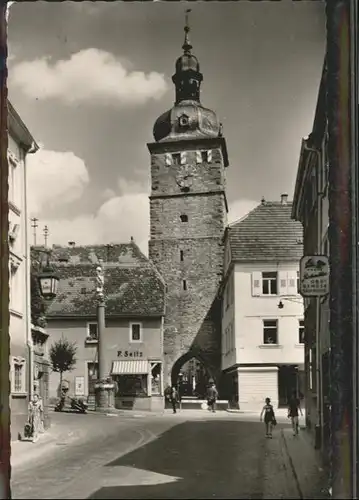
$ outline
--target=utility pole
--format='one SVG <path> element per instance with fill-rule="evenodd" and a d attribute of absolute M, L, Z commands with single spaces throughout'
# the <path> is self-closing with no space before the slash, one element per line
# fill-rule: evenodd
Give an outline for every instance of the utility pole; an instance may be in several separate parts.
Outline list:
<path fill-rule="evenodd" d="M 359 242 L 359 188 L 358 184 L 359 180 L 359 167 L 358 162 L 359 158 L 357 146 L 359 137 L 359 129 L 358 125 L 359 113 L 359 90 L 358 86 L 359 82 L 358 67 L 358 17 L 359 11 L 358 4 L 358 0 L 350 0 L 350 20 L 351 30 L 350 34 L 351 50 L 351 73 L 352 77 L 351 88 L 351 143 L 352 159 L 351 164 L 352 168 L 351 175 L 352 229 L 352 247 L 353 251 L 352 258 L 353 312 L 352 322 L 353 346 L 353 377 L 352 430 L 352 498 L 358 498 L 359 490 L 359 485 L 357 465 L 359 457 L 358 428 L 359 412 L 358 414 L 359 392 L 359 369 L 358 365 L 359 347 L 358 333 L 359 321 L 359 280 L 358 276 L 359 268 L 359 250 L 357 242 Z"/>
<path fill-rule="evenodd" d="M 37 223 L 39 219 L 35 217 L 31 218 L 32 225 L 30 226 L 33 228 L 33 232 L 34 246 L 36 246 L 37 238 L 37 231 L 38 225 Z"/>
<path fill-rule="evenodd" d="M 353 162 L 355 162 L 353 138 L 352 77 L 354 56 L 351 35 L 351 19 L 353 3 L 346 0 L 326 1 L 327 34 L 327 66 L 328 72 L 327 89 L 329 178 L 329 209 L 330 223 L 329 228 L 330 266 L 330 380 L 331 426 L 331 491 L 333 499 L 347 499 L 354 498 L 353 478 L 356 474 L 356 464 L 353 459 L 354 440 L 356 424 L 353 417 L 356 411 L 353 407 L 354 385 L 354 364 L 353 353 L 356 344 L 355 317 L 353 313 L 353 296 L 358 276 L 353 277 L 353 242 L 355 248 L 354 257 L 358 251 L 353 228 L 354 219 L 352 194 L 357 188 L 353 184 Z"/>
<path fill-rule="evenodd" d="M 47 243 L 49 234 L 49 230 L 47 225 L 45 225 L 43 231 L 45 246 L 46 247 L 47 247 Z"/>

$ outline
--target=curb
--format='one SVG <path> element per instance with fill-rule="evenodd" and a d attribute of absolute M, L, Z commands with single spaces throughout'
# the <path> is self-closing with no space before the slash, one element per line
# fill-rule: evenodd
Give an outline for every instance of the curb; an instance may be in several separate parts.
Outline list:
<path fill-rule="evenodd" d="M 286 453 L 291 469 L 293 475 L 300 499 L 303 500 L 304 496 L 301 488 L 299 479 L 291 456 L 289 452 L 288 446 L 285 438 L 284 435 L 283 429 L 281 429 L 281 437 L 284 444 L 284 446 Z"/>

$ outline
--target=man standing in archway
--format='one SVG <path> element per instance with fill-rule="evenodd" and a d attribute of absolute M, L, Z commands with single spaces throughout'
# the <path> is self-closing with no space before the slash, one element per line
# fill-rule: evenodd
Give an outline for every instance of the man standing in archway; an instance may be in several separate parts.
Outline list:
<path fill-rule="evenodd" d="M 173 411 L 173 413 L 176 413 L 177 408 L 177 404 L 179 401 L 179 395 L 177 390 L 175 386 L 173 386 L 171 391 L 170 400 L 172 405 Z"/>
<path fill-rule="evenodd" d="M 208 407 L 210 411 L 215 412 L 216 410 L 216 402 L 218 398 L 218 392 L 216 387 L 214 381 L 210 381 L 210 385 L 207 391 L 207 397 Z"/>

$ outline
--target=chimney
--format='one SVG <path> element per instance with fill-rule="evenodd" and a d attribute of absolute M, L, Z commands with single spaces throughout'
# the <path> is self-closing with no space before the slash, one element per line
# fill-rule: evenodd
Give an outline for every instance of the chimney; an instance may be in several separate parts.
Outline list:
<path fill-rule="evenodd" d="M 261 204 L 264 205 L 265 204 L 265 200 L 264 195 L 261 199 Z"/>
<path fill-rule="evenodd" d="M 288 201 L 288 194 L 284 193 L 285 194 L 281 194 L 281 203 L 282 205 L 286 205 Z"/>
<path fill-rule="evenodd" d="M 134 238 L 135 237 L 131 236 L 131 241 L 130 239 L 131 243 L 134 243 Z"/>
<path fill-rule="evenodd" d="M 68 243 L 69 247 L 73 248 L 74 247 L 75 247 L 76 242 L 72 241 L 69 241 Z"/>

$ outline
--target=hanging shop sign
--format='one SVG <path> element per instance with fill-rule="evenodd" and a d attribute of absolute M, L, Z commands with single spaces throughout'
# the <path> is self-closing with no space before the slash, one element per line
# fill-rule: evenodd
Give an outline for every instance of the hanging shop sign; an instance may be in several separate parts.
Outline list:
<path fill-rule="evenodd" d="M 327 256 L 323 255 L 303 256 L 300 262 L 300 294 L 304 297 L 321 297 L 326 296 L 329 292 L 329 261 Z"/>

